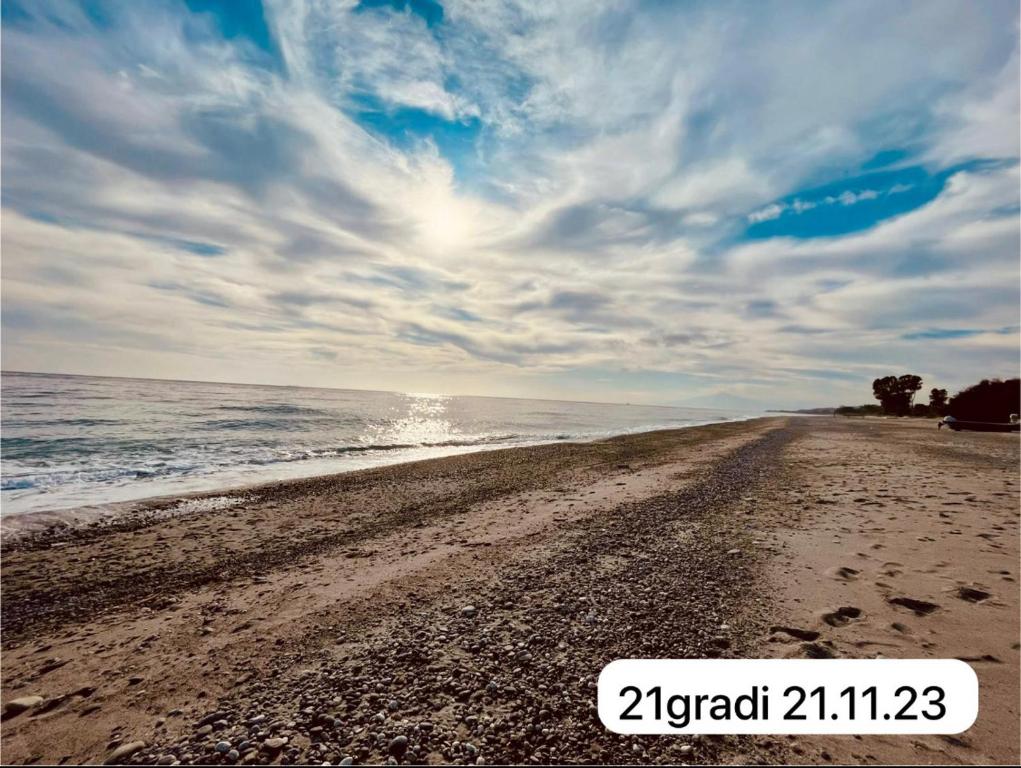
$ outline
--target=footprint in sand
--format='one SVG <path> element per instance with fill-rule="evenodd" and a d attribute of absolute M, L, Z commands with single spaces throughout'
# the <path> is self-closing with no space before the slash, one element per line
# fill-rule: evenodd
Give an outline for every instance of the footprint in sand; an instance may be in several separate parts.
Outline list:
<path fill-rule="evenodd" d="M 820 633 L 813 630 L 807 630 L 793 627 L 779 626 L 774 626 L 770 628 L 771 635 L 784 634 L 796 639 L 804 641 L 814 641 L 819 638 Z"/>
<path fill-rule="evenodd" d="M 823 659 L 829 659 L 836 658 L 838 655 L 834 649 L 827 644 L 823 644 L 815 642 L 809 642 L 802 645 L 800 649 L 803 655 L 808 658 Z"/>
<path fill-rule="evenodd" d="M 862 617 L 862 610 L 856 607 L 846 606 L 838 608 L 834 611 L 824 613 L 822 616 L 823 621 L 830 626 L 837 627 L 843 626 L 847 624 L 851 621 Z"/>
<path fill-rule="evenodd" d="M 955 657 L 959 660 L 971 663 L 985 663 L 1002 664 L 1003 662 L 998 658 L 990 654 L 986 654 L 978 656 L 963 656 Z"/>
<path fill-rule="evenodd" d="M 982 602 L 992 597 L 991 593 L 978 589 L 970 587 L 960 587 L 956 590 L 956 594 L 959 598 L 968 602 L 977 603 Z"/>
<path fill-rule="evenodd" d="M 845 566 L 840 566 L 826 570 L 826 574 L 831 577 L 839 580 L 850 581 L 857 579 L 860 574 L 860 570 Z"/>
<path fill-rule="evenodd" d="M 937 604 L 907 597 L 896 597 L 887 599 L 889 603 L 907 608 L 919 616 L 925 616 L 937 611 L 941 607 Z"/>

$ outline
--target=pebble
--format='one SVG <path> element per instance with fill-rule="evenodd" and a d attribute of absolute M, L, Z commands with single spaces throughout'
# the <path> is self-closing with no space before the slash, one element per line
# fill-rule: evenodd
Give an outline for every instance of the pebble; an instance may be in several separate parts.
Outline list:
<path fill-rule="evenodd" d="M 120 745 L 109 755 L 105 761 L 105 765 L 115 765 L 123 763 L 129 757 L 146 746 L 145 742 L 141 741 L 135 741 Z"/>
<path fill-rule="evenodd" d="M 4 720 L 18 715 L 41 704 L 44 700 L 43 696 L 33 695 L 18 698 L 10 701 L 3 706 L 2 717 Z"/>
<path fill-rule="evenodd" d="M 210 725 L 219 720 L 223 719 L 228 713 L 221 711 L 216 711 L 208 714 L 196 723 L 196 727 L 201 727 L 210 724 Z"/>
<path fill-rule="evenodd" d="M 402 735 L 394 738 L 389 745 L 389 753 L 399 759 L 404 755 L 408 747 L 408 738 Z"/>

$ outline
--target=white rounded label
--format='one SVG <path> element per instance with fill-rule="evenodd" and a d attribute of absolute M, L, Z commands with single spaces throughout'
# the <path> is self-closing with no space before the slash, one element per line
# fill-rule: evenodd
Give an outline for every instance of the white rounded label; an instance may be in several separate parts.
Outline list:
<path fill-rule="evenodd" d="M 826 659 L 698 660 L 637 659 L 613 661 L 602 670 L 598 684 L 598 712 L 603 725 L 613 732 L 629 734 L 954 734 L 968 730 L 978 715 L 978 680 L 970 665 L 958 660 L 886 659 Z"/>

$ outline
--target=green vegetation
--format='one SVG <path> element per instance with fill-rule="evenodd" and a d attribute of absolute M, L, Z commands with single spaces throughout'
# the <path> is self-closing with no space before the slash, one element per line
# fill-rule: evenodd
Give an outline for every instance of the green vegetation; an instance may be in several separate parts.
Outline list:
<path fill-rule="evenodd" d="M 868 404 L 857 406 L 842 406 L 834 410 L 834 414 L 844 416 L 904 416 L 928 418 L 950 415 L 957 419 L 964 420 L 1006 423 L 1012 414 L 1021 413 L 1021 379 L 1016 378 L 1003 381 L 998 379 L 984 380 L 959 392 L 950 399 L 946 389 L 930 388 L 928 403 L 914 403 L 915 394 L 921 390 L 923 383 L 921 377 L 911 374 L 888 376 L 873 380 L 873 393 L 879 404 Z"/>
<path fill-rule="evenodd" d="M 949 402 L 947 406 L 948 413 L 958 420 L 1006 423 L 1011 415 L 1021 413 L 1021 379 L 1015 378 L 1004 381 L 998 379 L 984 380 L 957 393 Z"/>
<path fill-rule="evenodd" d="M 883 411 L 881 407 L 877 405 L 866 404 L 859 406 L 841 406 L 835 409 L 834 414 L 842 416 L 878 416 L 883 415 Z"/>
<path fill-rule="evenodd" d="M 879 400 L 883 413 L 890 415 L 904 416 L 912 413 L 913 400 L 915 393 L 922 388 L 922 378 L 911 373 L 899 376 L 888 376 L 874 380 L 872 387 L 875 398 Z"/>

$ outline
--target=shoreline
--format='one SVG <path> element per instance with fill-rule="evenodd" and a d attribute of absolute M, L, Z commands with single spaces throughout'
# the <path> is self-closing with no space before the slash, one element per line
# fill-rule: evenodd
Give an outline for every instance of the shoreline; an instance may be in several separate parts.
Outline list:
<path fill-rule="evenodd" d="M 391 461 L 382 456 L 380 461 L 345 469 L 289 475 L 271 479 L 222 484 L 198 489 L 152 493 L 139 497 L 54 508 L 33 509 L 0 515 L 0 542 L 11 545 L 26 536 L 50 536 L 58 529 L 67 530 L 95 524 L 101 525 L 134 515 L 143 515 L 154 507 L 164 510 L 168 502 L 184 502 L 224 497 L 241 497 L 266 487 L 284 483 L 292 483 L 431 461 L 472 454 L 535 448 L 539 446 L 572 446 L 643 435 L 684 430 L 720 424 L 740 423 L 779 416 L 760 415 L 733 418 L 722 421 L 701 422 L 679 427 L 668 427 L 630 431 L 588 439 L 546 440 L 507 445 L 480 444 L 468 446 L 450 446 L 454 451 L 443 451 L 440 446 L 418 446 L 398 455 L 395 451 Z M 441 449 L 436 455 L 409 457 L 411 450 Z M 271 473 L 272 467 L 266 471 L 252 470 L 251 475 Z"/>
<path fill-rule="evenodd" d="M 758 417 L 746 410 L 591 402 L 296 387 L 285 398 L 271 386 L 53 375 L 53 384 L 41 383 L 39 375 L 5 372 L 4 490 L 0 491 L 0 520 L 33 512 L 54 512 L 138 502 L 157 497 L 211 492 L 270 480 L 282 481 L 477 451 L 570 441 L 591 441 L 622 434 Z M 126 392 L 132 393 L 124 407 L 112 415 L 107 406 Z M 149 403 L 150 414 L 137 407 L 140 402 Z"/>
<path fill-rule="evenodd" d="M 224 761 L 213 747 L 223 740 L 246 762 L 384 762 L 395 737 L 409 739 L 403 762 L 699 763 L 843 762 L 1013 762 L 1017 755 L 1017 436 L 949 433 L 892 423 L 774 417 L 612 438 L 606 441 L 482 452 L 267 486 L 239 507 L 93 530 L 58 546 L 3 548 L 3 701 L 38 695 L 40 702 L 0 725 L 6 762 L 102 762 L 119 748 L 135 763 Z M 984 691 L 979 723 L 960 738 L 834 737 L 626 737 L 606 732 L 595 716 L 592 683 L 603 665 L 617 658 L 965 656 L 981 645 L 974 663 Z M 899 594 L 940 604 L 938 612 L 918 618 L 887 602 Z M 857 619 L 831 624 L 826 616 L 844 605 L 862 609 Z M 956 596 L 964 583 L 990 595 L 974 603 Z M 810 642 L 774 628 L 792 627 L 817 636 Z M 983 625 L 981 639 L 961 629 Z"/>
<path fill-rule="evenodd" d="M 125 543 L 135 550 L 139 538 L 166 552 L 160 564 L 181 582 L 190 585 L 226 578 L 222 573 L 245 572 L 269 560 L 274 568 L 290 556 L 305 557 L 313 551 L 335 549 L 386 530 L 403 527 L 420 518 L 446 517 L 468 506 L 497 502 L 503 497 L 533 493 L 560 480 L 575 482 L 632 473 L 631 460 L 653 469 L 669 464 L 677 451 L 703 442 L 766 428 L 773 419 L 723 422 L 691 428 L 637 433 L 583 443 L 546 443 L 535 446 L 476 452 L 320 476 L 256 484 L 234 492 L 245 495 L 245 504 L 194 515 L 168 516 L 166 512 L 181 500 L 178 496 L 161 497 L 110 520 L 81 526 L 51 526 L 4 544 L 5 576 L 9 577 L 13 557 L 22 553 L 50 553 L 47 584 L 22 597 L 6 597 L 3 604 L 4 638 L 11 633 L 13 611 L 72 611 L 81 603 L 94 604 L 98 599 L 136 597 L 140 581 L 128 563 L 115 577 L 104 573 L 101 595 L 86 594 L 68 605 L 63 599 L 82 590 L 81 579 L 90 573 L 86 566 L 73 576 L 63 562 L 69 547 L 101 545 L 104 553 Z M 224 545 L 233 555 L 225 559 L 221 550 L 195 540 L 211 530 L 221 530 Z M 170 577 L 167 573 L 145 573 L 153 590 Z M 190 496 L 193 501 L 222 496 L 228 490 Z M 201 556 L 207 569 L 196 569 L 196 556 Z M 147 551 L 132 559 L 146 561 L 153 555 Z M 249 528 L 241 530 L 234 521 L 244 519 Z M 303 508 L 303 516 L 295 515 L 296 507 Z"/>

